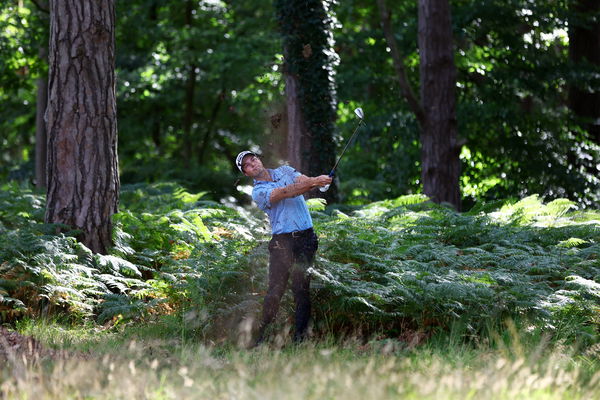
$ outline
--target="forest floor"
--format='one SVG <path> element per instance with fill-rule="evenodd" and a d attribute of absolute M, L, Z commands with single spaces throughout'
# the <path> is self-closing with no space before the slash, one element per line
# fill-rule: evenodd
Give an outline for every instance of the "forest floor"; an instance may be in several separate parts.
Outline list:
<path fill-rule="evenodd" d="M 343 342 L 324 340 L 280 347 L 271 344 L 248 351 L 231 345 L 216 345 L 202 342 L 173 325 L 163 324 L 132 325 L 109 329 L 92 325 L 74 326 L 35 320 L 17 326 L 17 332 L 0 327 L 0 365 L 8 366 L 0 369 L 0 399 L 96 399 L 119 398 L 162 399 L 196 398 L 201 399 L 344 399 L 349 400 L 413 398 L 436 399 L 488 398 L 493 399 L 587 399 L 600 397 L 600 367 L 596 361 L 600 351 L 599 345 L 583 349 L 551 343 L 543 337 L 514 336 L 505 346 L 472 345 L 450 338 L 444 341 L 426 340 L 414 346 L 399 341 Z"/>
<path fill-rule="evenodd" d="M 0 326 L 0 363 L 5 363 L 9 362 L 13 363 L 18 362 L 28 365 L 36 364 L 45 359 L 53 360 L 64 359 L 71 357 L 83 357 L 83 355 L 76 355 L 65 350 L 58 350 L 47 347 L 31 336 L 27 336 Z"/>
<path fill-rule="evenodd" d="M 121 216 L 114 256 L 93 255 L 69 236 L 48 235 L 54 228 L 43 224 L 42 199 L 18 190 L 0 192 L 0 202 L 13 210 L 0 216 L 0 242 L 0 293 L 9 309 L 31 317 L 16 318 L 11 326 L 0 327 L 0 399 L 251 399 L 444 399 L 600 399 L 600 356 L 598 290 L 600 243 L 599 212 L 567 212 L 573 204 L 564 200 L 545 205 L 535 196 L 495 211 L 459 214 L 411 196 L 372 204 L 345 214 L 314 209 L 314 221 L 320 236 L 319 256 L 315 265 L 315 330 L 308 342 L 292 346 L 289 333 L 293 322 L 293 298 L 288 290 L 267 344 L 250 350 L 244 346 L 253 331 L 250 320 L 259 307 L 267 279 L 268 249 L 261 227 L 264 221 L 235 210 L 198 202 L 198 196 L 177 187 L 132 188 L 121 196 L 129 207 Z M 50 307 L 43 317 L 34 317 L 42 301 Z"/>
<path fill-rule="evenodd" d="M 0 360 L 6 362 L 10 359 L 20 359 L 24 358 L 29 360 L 37 358 L 42 354 L 52 356 L 54 355 L 55 351 L 44 347 L 37 341 L 34 338 L 22 335 L 16 332 L 8 330 L 9 329 L 0 326 Z"/>

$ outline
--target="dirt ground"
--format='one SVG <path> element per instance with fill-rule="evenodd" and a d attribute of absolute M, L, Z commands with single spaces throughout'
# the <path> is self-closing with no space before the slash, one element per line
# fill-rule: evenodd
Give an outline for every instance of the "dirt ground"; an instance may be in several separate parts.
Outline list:
<path fill-rule="evenodd" d="M 64 352 L 46 348 L 39 343 L 38 341 L 31 337 L 25 336 L 0 326 L 0 363 L 8 362 L 13 363 L 17 362 L 31 365 L 45 358 L 57 359 L 58 358 L 64 358 L 66 354 Z"/>

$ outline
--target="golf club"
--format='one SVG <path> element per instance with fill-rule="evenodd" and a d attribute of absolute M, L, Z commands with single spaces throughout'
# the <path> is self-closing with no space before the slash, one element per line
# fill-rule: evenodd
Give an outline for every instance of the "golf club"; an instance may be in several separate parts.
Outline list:
<path fill-rule="evenodd" d="M 329 177 L 333 177 L 335 175 L 335 171 L 340 161 L 349 145 L 354 137 L 357 133 L 360 126 L 363 124 L 364 114 L 362 108 L 359 107 L 354 110 L 354 112 L 357 116 L 359 118 L 359 122 L 350 138 L 347 142 L 335 164 L 328 175 Z M 320 192 L 325 192 L 329 189 L 330 185 L 324 186 L 319 188 Z"/>

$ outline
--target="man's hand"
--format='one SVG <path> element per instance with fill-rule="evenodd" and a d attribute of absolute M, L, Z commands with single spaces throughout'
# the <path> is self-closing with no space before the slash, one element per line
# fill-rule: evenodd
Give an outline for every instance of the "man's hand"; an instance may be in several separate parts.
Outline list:
<path fill-rule="evenodd" d="M 313 179 L 313 182 L 316 187 L 322 187 L 328 185 L 332 183 L 332 177 L 330 177 L 327 175 L 320 175 L 320 176 L 312 178 L 310 179 Z"/>
<path fill-rule="evenodd" d="M 327 175 L 323 175 L 315 177 L 308 177 L 304 175 L 300 175 L 295 180 L 293 184 L 283 187 L 275 189 L 271 192 L 270 201 L 272 204 L 286 198 L 291 198 L 305 193 L 314 188 L 326 186 L 332 182 L 332 178 Z"/>
<path fill-rule="evenodd" d="M 332 183 L 332 178 L 327 175 L 323 175 L 315 177 L 308 177 L 304 175 L 301 175 L 295 179 L 295 183 L 300 184 L 308 184 L 311 188 L 322 187 Z"/>

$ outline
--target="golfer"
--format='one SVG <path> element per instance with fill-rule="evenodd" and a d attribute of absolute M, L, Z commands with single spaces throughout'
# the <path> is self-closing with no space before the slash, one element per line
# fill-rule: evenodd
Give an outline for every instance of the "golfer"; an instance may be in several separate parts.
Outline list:
<path fill-rule="evenodd" d="M 236 165 L 243 174 L 254 179 L 252 198 L 269 217 L 272 235 L 268 248 L 270 253 L 268 290 L 263 303 L 263 311 L 257 339 L 254 345 L 262 344 L 266 327 L 273 321 L 278 311 L 280 303 L 290 277 L 295 304 L 295 325 L 294 342 L 301 342 L 306 336 L 311 309 L 309 290 L 310 278 L 306 271 L 313 262 L 318 245 L 318 240 L 313 230 L 312 220 L 305 201 L 302 195 L 312 189 L 329 185 L 333 179 L 328 176 L 308 177 L 301 174 L 288 165 L 273 169 L 266 169 L 257 155 L 250 151 L 242 151 L 236 158 Z"/>

